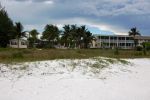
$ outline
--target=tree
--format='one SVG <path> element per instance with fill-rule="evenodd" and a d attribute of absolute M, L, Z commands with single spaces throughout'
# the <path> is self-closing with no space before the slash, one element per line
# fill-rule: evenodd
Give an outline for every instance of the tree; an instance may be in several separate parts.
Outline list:
<path fill-rule="evenodd" d="M 79 41 L 78 41 L 80 36 L 79 36 L 78 32 L 78 28 L 77 25 L 70 25 L 71 30 L 70 33 L 70 41 L 71 39 L 70 43 L 71 41 L 70 45 L 71 43 L 75 45 L 74 46 L 76 49 L 79 45 Z"/>
<path fill-rule="evenodd" d="M 85 25 L 77 27 L 79 26 L 76 25 L 66 25 L 62 28 L 64 29 L 62 36 L 62 38 L 65 42 L 65 45 L 69 47 L 70 47 L 70 43 L 71 44 L 78 48 L 81 48 L 81 44 L 83 48 L 88 48 L 88 44 L 90 43 L 93 38 L 92 33 L 89 31 L 88 30 Z"/>
<path fill-rule="evenodd" d="M 66 47 L 72 47 L 76 47 L 77 43 L 78 38 L 77 40 L 78 35 L 77 32 L 78 27 L 75 25 L 66 25 L 62 28 L 64 29 L 62 36 L 62 40 L 64 41 Z M 75 46 L 73 46 L 73 45 L 74 45 Z"/>
<path fill-rule="evenodd" d="M 94 37 L 90 31 L 89 31 L 85 32 L 85 33 L 83 37 L 84 44 L 84 48 L 88 48 L 89 43 L 91 43 L 91 42 L 94 38 Z"/>
<path fill-rule="evenodd" d="M 55 41 L 56 42 L 57 42 L 59 37 L 60 31 L 57 26 L 53 25 L 46 25 L 45 27 L 41 38 L 44 39 L 48 40 L 51 45 L 53 46 Z"/>
<path fill-rule="evenodd" d="M 20 22 L 16 22 L 14 27 L 13 31 L 15 35 L 15 38 L 17 38 L 18 43 L 17 41 L 18 49 L 19 47 L 19 42 L 20 38 L 25 37 L 26 37 L 26 31 L 23 31 L 23 26 Z"/>
<path fill-rule="evenodd" d="M 11 31 L 13 28 L 13 23 L 11 19 L 9 17 L 6 11 L 5 10 L 1 5 L 0 3 L 0 47 L 6 47 L 9 42 L 9 40 L 13 38 L 14 35 L 11 33 Z"/>
<path fill-rule="evenodd" d="M 79 49 L 81 47 L 81 43 L 82 45 L 83 43 L 82 48 L 88 48 L 88 44 L 92 41 L 93 37 L 91 32 L 89 31 L 88 30 L 85 25 L 81 25 L 83 26 L 78 27 L 77 36 Z"/>
<path fill-rule="evenodd" d="M 71 39 L 71 30 L 70 25 L 64 25 L 63 29 L 64 29 L 61 39 L 62 43 L 64 43 L 64 46 L 68 46 L 69 43 Z"/>
<path fill-rule="evenodd" d="M 30 46 L 32 46 L 33 47 L 35 43 L 38 39 L 38 37 L 37 37 L 39 33 L 36 29 L 34 29 L 30 31 L 29 34 L 29 40 L 28 38 Z"/>
<path fill-rule="evenodd" d="M 131 30 L 129 32 L 129 36 L 133 36 L 134 42 L 134 47 L 136 47 L 138 43 L 138 42 L 139 41 L 134 38 L 138 35 L 139 37 L 141 34 L 140 35 L 139 30 L 138 32 L 136 27 L 133 28 L 131 28 Z"/>

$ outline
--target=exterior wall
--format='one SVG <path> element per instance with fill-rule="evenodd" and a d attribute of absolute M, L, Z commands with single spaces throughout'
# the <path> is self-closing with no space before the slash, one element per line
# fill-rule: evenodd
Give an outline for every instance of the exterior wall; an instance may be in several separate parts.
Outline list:
<path fill-rule="evenodd" d="M 150 39 L 139 39 L 138 42 L 139 47 L 141 45 L 142 45 L 143 42 L 150 42 Z"/>
<path fill-rule="evenodd" d="M 134 47 L 134 40 L 132 36 L 124 35 L 108 35 L 110 36 L 106 35 L 100 35 L 95 37 L 96 39 L 94 44 L 92 45 L 96 48 L 113 48 L 117 47 L 123 49 L 133 49 Z M 139 36 L 134 39 L 138 40 L 138 46 L 141 46 L 143 42 L 150 42 L 150 36 Z"/>
<path fill-rule="evenodd" d="M 18 48 L 18 44 L 16 43 L 18 43 L 17 39 L 13 39 L 15 40 L 10 40 L 10 42 L 9 47 L 14 48 Z M 20 39 L 19 42 L 19 48 L 27 48 L 27 41 Z"/>
<path fill-rule="evenodd" d="M 96 48 L 96 42 L 97 41 L 93 40 L 91 46 L 91 48 Z"/>
<path fill-rule="evenodd" d="M 132 49 L 134 46 L 134 41 L 132 37 L 128 36 L 113 35 L 109 36 L 96 36 L 96 48 L 113 48 L 117 47 L 123 49 Z"/>

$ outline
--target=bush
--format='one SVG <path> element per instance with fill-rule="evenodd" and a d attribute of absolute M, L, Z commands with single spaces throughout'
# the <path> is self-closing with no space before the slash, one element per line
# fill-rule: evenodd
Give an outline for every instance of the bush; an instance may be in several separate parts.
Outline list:
<path fill-rule="evenodd" d="M 143 47 L 141 46 L 137 46 L 136 49 L 138 51 L 142 51 L 143 49 Z"/>
<path fill-rule="evenodd" d="M 143 46 L 147 49 L 145 50 L 150 50 L 150 42 L 146 42 L 144 44 L 143 42 Z"/>

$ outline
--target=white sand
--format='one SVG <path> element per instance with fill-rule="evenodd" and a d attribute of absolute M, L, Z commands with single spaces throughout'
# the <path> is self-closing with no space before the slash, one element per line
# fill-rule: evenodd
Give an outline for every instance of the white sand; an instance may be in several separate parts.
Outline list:
<path fill-rule="evenodd" d="M 150 59 L 129 59 L 131 64 L 126 65 L 119 63 L 113 64 L 109 64 L 106 68 L 97 71 L 97 68 L 93 71 L 88 63 L 94 63 L 95 61 L 91 59 L 87 59 L 85 60 L 62 60 L 44 61 L 38 62 L 28 63 L 17 65 L 8 65 L 0 64 L 0 100 L 150 100 Z M 28 68 L 24 70 L 24 67 Z M 19 68 L 22 67 L 22 70 Z"/>

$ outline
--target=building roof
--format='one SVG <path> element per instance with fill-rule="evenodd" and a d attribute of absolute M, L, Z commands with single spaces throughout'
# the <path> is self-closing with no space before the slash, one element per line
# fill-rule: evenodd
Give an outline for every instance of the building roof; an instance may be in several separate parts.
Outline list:
<path fill-rule="evenodd" d="M 104 36 L 117 37 L 131 37 L 133 36 L 125 35 L 108 35 L 98 34 L 94 34 L 95 37 L 100 36 Z"/>
<path fill-rule="evenodd" d="M 150 40 L 150 36 L 136 36 L 135 39 L 142 40 Z"/>
<path fill-rule="evenodd" d="M 19 40 L 26 41 L 28 40 L 22 38 L 20 39 Z M 9 41 L 16 41 L 19 39 L 12 39 Z"/>
<path fill-rule="evenodd" d="M 132 37 L 134 36 L 124 35 L 105 35 L 97 34 L 95 35 L 94 33 L 94 36 L 97 36 L 95 37 L 100 36 L 105 36 L 118 37 Z M 135 39 L 142 40 L 150 40 L 150 36 L 141 36 L 137 35 L 136 37 L 135 35 Z"/>

